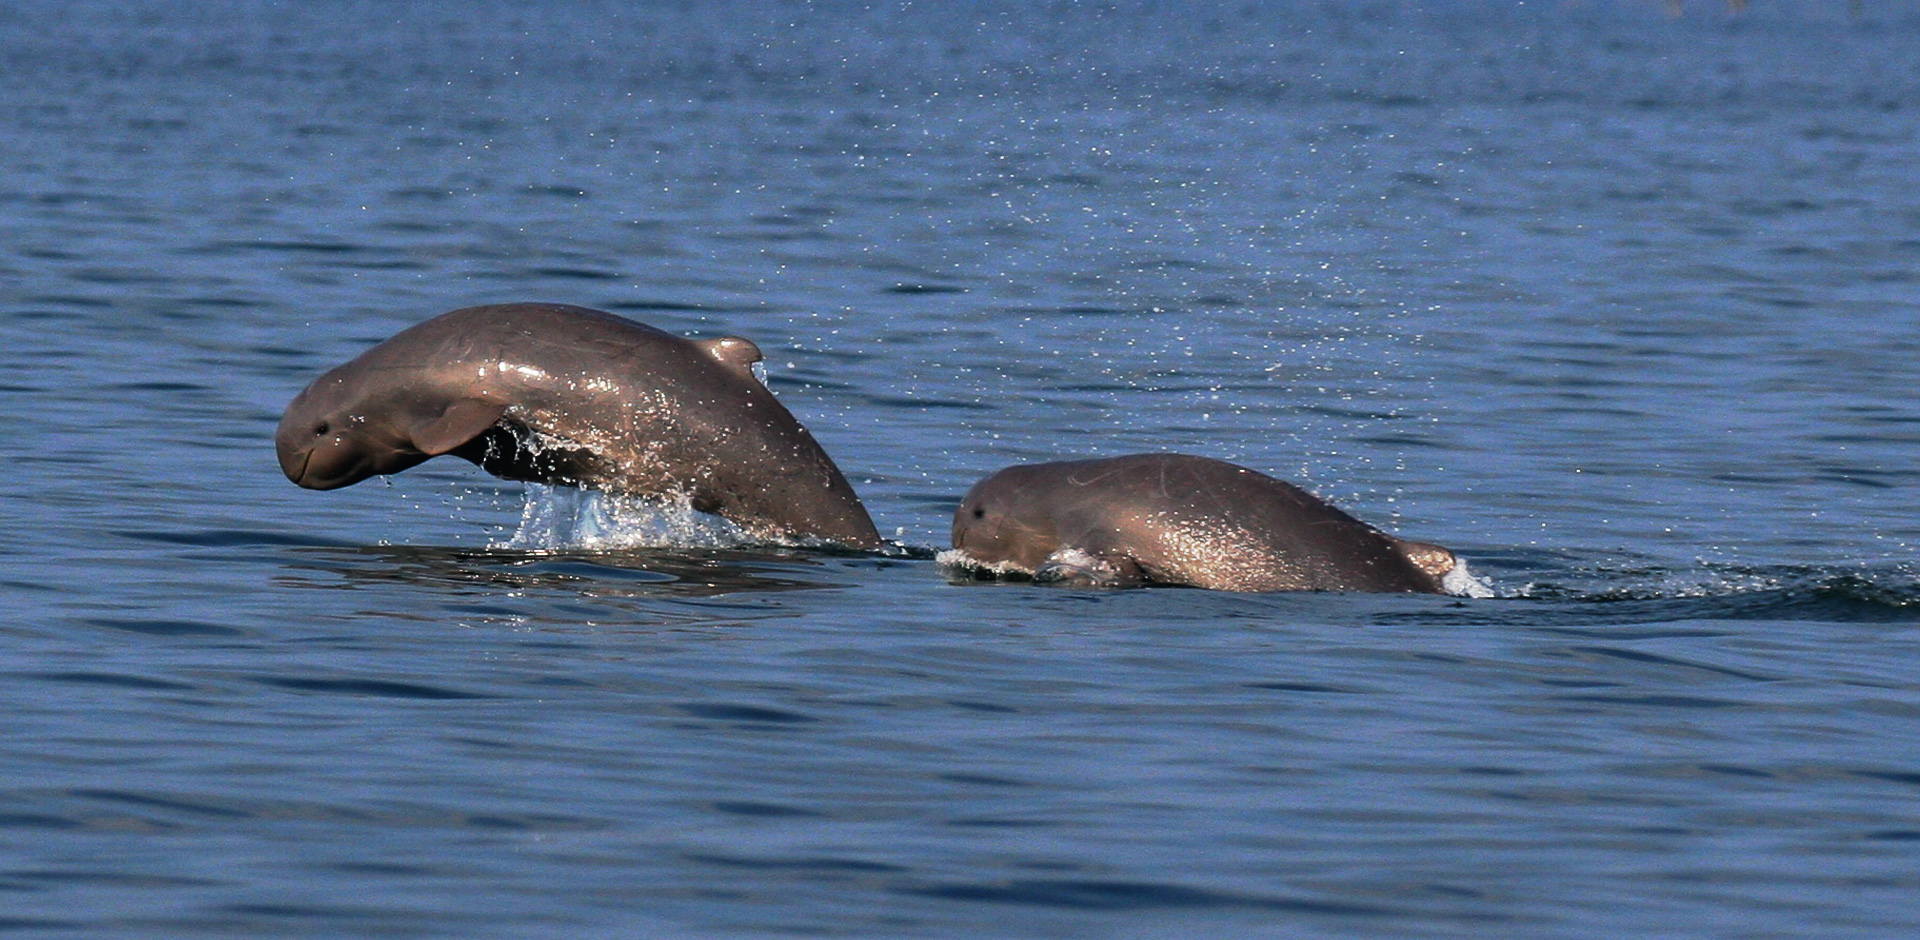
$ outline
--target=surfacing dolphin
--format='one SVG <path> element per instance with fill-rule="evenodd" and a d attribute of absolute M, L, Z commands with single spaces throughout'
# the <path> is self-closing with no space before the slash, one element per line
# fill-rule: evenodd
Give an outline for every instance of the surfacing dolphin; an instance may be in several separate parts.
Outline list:
<path fill-rule="evenodd" d="M 1398 539 L 1358 520 L 1290 483 L 1223 461 L 1197 456 L 1162 453 L 1008 467 L 982 479 L 964 497 L 953 518 L 952 545 L 974 563 L 987 569 L 1083 583 L 1113 586 L 1157 583 L 1236 591 L 1445 592 L 1443 581 L 1456 565 L 1455 555 L 1441 547 Z"/>
<path fill-rule="evenodd" d="M 694 508 L 726 518 L 756 537 L 784 540 L 822 540 L 859 548 L 879 548 L 883 542 L 852 487 L 811 435 L 752 373 L 761 351 L 745 338 L 688 340 L 603 311 L 567 305 L 523 303 L 460 308 L 407 329 L 318 378 L 292 400 L 275 434 L 279 461 L 288 478 L 303 487 L 333 490 L 377 475 L 398 473 L 442 453 L 461 457 L 502 478 L 599 489 L 614 493 L 654 497 L 685 496 Z"/>

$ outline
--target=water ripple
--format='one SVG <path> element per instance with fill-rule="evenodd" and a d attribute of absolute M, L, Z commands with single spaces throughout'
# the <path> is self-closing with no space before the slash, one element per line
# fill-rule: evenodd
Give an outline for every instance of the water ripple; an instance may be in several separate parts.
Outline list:
<path fill-rule="evenodd" d="M 1310 899 L 1247 895 L 1189 887 L 1174 883 L 1055 879 L 1015 879 L 997 882 L 939 884 L 907 889 L 911 893 L 952 900 L 1093 910 L 1138 910 L 1216 908 L 1247 908 L 1345 916 L 1378 917 L 1401 913 L 1390 908 Z"/>
<path fill-rule="evenodd" d="M 255 681 L 268 686 L 294 691 L 421 700 L 458 700 L 491 698 L 495 696 L 423 684 L 376 679 L 328 679 L 275 676 L 255 677 Z"/>

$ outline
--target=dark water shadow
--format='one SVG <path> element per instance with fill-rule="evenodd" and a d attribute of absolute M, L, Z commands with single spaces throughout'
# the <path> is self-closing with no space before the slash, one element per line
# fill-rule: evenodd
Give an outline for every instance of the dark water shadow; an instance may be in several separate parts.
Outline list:
<path fill-rule="evenodd" d="M 33 811 L 30 816 L 0 817 L 0 828 L 112 832 L 188 832 L 236 821 L 298 821 L 340 826 L 365 826 L 380 829 L 444 829 L 495 832 L 580 832 L 604 829 L 608 823 L 591 815 L 540 811 L 476 811 L 449 804 L 420 803 L 371 806 L 342 801 L 249 797 L 202 790 L 172 790 L 98 785 L 15 792 Z"/>
<path fill-rule="evenodd" d="M 960 882 L 905 886 L 899 889 L 905 893 L 946 900 L 1003 905 L 1039 906 L 1082 911 L 1135 911 L 1243 908 L 1280 912 L 1369 917 L 1393 916 L 1402 912 L 1392 908 L 1302 897 L 1244 894 L 1194 887 L 1176 883 L 1091 879 L 1024 878 L 982 883 Z"/>
<path fill-rule="evenodd" d="M 1755 565 L 1707 562 L 1676 564 L 1621 553 L 1516 551 L 1476 554 L 1476 572 L 1489 576 L 1500 597 L 1447 608 L 1445 620 L 1467 624 L 1513 624 L 1558 626 L 1574 629 L 1612 625 L 1688 621 L 1798 621 L 1848 623 L 1920 623 L 1920 578 L 1909 563 L 1889 562 L 1842 565 Z"/>
<path fill-rule="evenodd" d="M 349 589 L 400 584 L 437 590 L 560 594 L 604 598 L 659 596 L 693 597 L 832 589 L 855 586 L 860 568 L 873 569 L 909 562 L 908 557 L 823 549 L 704 549 L 656 548 L 597 551 L 540 551 L 402 546 L 347 547 L 307 546 L 288 550 L 283 573 L 273 579 L 281 586 L 310 589 Z"/>

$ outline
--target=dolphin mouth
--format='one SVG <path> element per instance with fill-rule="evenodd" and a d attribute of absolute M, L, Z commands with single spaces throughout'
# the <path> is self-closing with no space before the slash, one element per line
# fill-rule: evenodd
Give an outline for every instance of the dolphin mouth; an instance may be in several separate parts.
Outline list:
<path fill-rule="evenodd" d="M 309 449 L 292 453 L 281 453 L 280 462 L 284 473 L 290 481 L 303 487 L 314 488 L 305 479 L 307 471 L 313 452 Z"/>
<path fill-rule="evenodd" d="M 361 481 L 381 471 L 363 456 L 346 465 L 328 460 L 324 453 L 317 461 L 314 450 L 309 449 L 289 456 L 283 463 L 283 468 L 291 481 L 303 488 L 325 491 L 339 489 Z"/>

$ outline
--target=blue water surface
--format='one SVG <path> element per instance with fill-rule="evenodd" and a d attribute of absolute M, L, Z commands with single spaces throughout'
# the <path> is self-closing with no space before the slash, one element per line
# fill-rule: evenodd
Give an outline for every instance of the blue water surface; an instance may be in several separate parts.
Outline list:
<path fill-rule="evenodd" d="M 27 937 L 1896 937 L 1920 930 L 1920 477 L 1920 14 L 1906 4 L 1638 2 L 855 4 L 23 2 L 0 9 L 0 482 L 15 534 L 0 551 L 0 935 Z M 332 493 L 298 490 L 279 474 L 270 439 L 286 401 L 316 375 L 408 325 L 455 307 L 521 299 L 599 306 L 687 336 L 747 335 L 768 353 L 768 382 L 844 468 L 896 550 L 860 553 L 613 533 L 593 499 L 495 480 L 450 459 Z M 1496 598 L 1259 594 L 950 582 L 933 560 L 961 492 L 1006 464 L 1156 450 L 1206 453 L 1295 480 L 1375 524 L 1460 551 Z"/>

